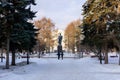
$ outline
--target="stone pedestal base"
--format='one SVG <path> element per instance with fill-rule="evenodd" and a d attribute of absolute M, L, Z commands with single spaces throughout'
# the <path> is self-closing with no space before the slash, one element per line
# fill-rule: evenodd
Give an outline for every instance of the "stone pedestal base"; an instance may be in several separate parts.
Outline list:
<path fill-rule="evenodd" d="M 58 53 L 57 56 L 58 54 L 58 59 L 60 59 L 60 56 L 63 60 L 63 54 L 62 45 L 58 45 L 57 49 Z"/>
<path fill-rule="evenodd" d="M 58 52 L 62 52 L 62 45 L 58 45 L 58 49 L 57 47 Z"/>

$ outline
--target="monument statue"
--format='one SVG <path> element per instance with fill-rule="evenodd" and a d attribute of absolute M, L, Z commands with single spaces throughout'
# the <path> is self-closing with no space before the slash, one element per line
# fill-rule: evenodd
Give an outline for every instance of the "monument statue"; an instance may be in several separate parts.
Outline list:
<path fill-rule="evenodd" d="M 58 37 L 58 44 L 61 45 L 62 41 L 62 36 L 60 32 L 60 35 Z"/>
<path fill-rule="evenodd" d="M 62 48 L 62 37 L 61 32 L 58 37 L 58 45 L 57 50 L 58 52 L 57 56 L 58 54 L 58 59 L 60 59 L 60 56 L 63 60 L 63 54 L 64 56 Z"/>

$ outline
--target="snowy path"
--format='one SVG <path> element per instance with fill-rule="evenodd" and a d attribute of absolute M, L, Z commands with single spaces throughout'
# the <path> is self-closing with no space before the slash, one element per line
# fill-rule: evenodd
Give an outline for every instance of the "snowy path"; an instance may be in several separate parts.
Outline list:
<path fill-rule="evenodd" d="M 97 59 L 86 57 L 87 58 L 79 59 L 75 59 L 71 58 L 71 59 L 58 60 L 54 58 L 50 59 L 51 58 L 46 59 L 42 59 L 34 58 L 30 60 L 33 62 L 32 64 L 21 67 L 15 69 L 10 71 L 9 69 L 7 72 L 7 69 L 4 73 L 0 73 L 0 80 L 120 80 L 120 66 L 119 66 L 116 64 L 112 64 L 104 65 L 103 63 L 101 66 L 97 60 Z"/>

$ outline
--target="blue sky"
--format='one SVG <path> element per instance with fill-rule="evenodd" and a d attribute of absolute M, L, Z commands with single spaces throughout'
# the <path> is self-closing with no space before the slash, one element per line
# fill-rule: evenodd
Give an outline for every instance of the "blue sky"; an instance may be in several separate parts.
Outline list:
<path fill-rule="evenodd" d="M 81 16 L 82 10 L 82 6 L 85 2 L 87 0 L 36 0 L 37 5 L 32 7 L 32 8 L 34 11 L 38 11 L 37 12 L 35 20 L 41 19 L 42 17 L 46 17 L 51 19 L 58 29 L 62 29 L 64 30 L 68 24 L 74 20 L 78 19 L 82 19 L 82 14 Z"/>

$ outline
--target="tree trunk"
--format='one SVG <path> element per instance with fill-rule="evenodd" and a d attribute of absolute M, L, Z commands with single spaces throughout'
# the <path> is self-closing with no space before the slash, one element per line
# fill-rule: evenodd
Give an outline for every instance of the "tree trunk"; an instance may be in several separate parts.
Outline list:
<path fill-rule="evenodd" d="M 29 50 L 27 53 L 27 64 L 29 64 Z"/>
<path fill-rule="evenodd" d="M 1 62 L 3 62 L 3 48 L 2 46 L 1 53 Z"/>
<path fill-rule="evenodd" d="M 6 69 L 9 69 L 9 49 L 10 41 L 10 37 L 8 35 L 7 40 L 7 45 L 6 58 Z"/>
<path fill-rule="evenodd" d="M 99 51 L 100 56 L 99 54 L 100 65 L 101 63 L 102 65 L 102 60 L 101 49 Z"/>
<path fill-rule="evenodd" d="M 119 66 L 120 64 L 120 51 L 118 51 L 119 57 Z M 120 50 L 120 46 L 118 45 L 119 50 Z"/>
<path fill-rule="evenodd" d="M 108 64 L 108 51 L 106 47 L 105 52 L 105 64 Z"/>
<path fill-rule="evenodd" d="M 38 58 L 42 57 L 41 56 L 41 52 L 39 50 Z"/>
<path fill-rule="evenodd" d="M 12 51 L 12 60 L 11 65 L 15 66 L 16 65 L 15 60 L 15 51 Z"/>
<path fill-rule="evenodd" d="M 119 66 L 120 64 L 120 51 L 119 53 Z"/>
<path fill-rule="evenodd" d="M 75 50 L 73 46 L 72 51 L 72 53 L 75 53 Z"/>
<path fill-rule="evenodd" d="M 79 52 L 81 56 L 79 57 L 83 58 L 83 48 L 81 48 Z"/>

